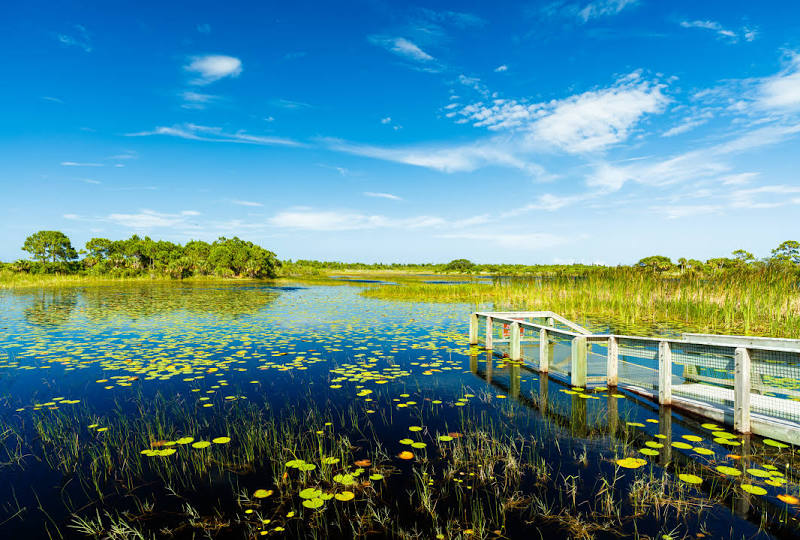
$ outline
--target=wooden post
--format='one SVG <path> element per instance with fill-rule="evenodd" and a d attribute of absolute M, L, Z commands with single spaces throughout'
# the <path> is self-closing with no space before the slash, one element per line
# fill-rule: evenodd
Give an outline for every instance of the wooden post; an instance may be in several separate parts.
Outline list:
<path fill-rule="evenodd" d="M 548 333 L 545 329 L 540 329 L 539 336 L 539 371 L 545 373 L 549 372 L 549 361 L 550 349 Z"/>
<path fill-rule="evenodd" d="M 522 359 L 521 350 L 521 334 L 519 322 L 515 321 L 510 324 L 510 336 L 509 355 L 509 359 L 513 361 L 518 361 Z"/>
<path fill-rule="evenodd" d="M 658 379 L 659 403 L 663 405 L 671 405 L 672 397 L 671 387 L 672 377 L 672 359 L 671 350 L 669 342 L 659 341 L 658 358 Z"/>
<path fill-rule="evenodd" d="M 587 365 L 587 350 L 585 337 L 576 337 L 572 339 L 571 348 L 571 383 L 573 387 L 586 387 Z"/>
<path fill-rule="evenodd" d="M 555 322 L 553 318 L 552 317 L 548 317 L 546 320 L 546 326 L 550 327 L 554 327 Z"/>
<path fill-rule="evenodd" d="M 607 365 L 607 386 L 612 387 L 616 387 L 618 384 L 618 370 L 619 346 L 616 337 L 612 336 L 608 340 Z"/>
<path fill-rule="evenodd" d="M 737 432 L 744 433 L 750 433 L 751 429 L 750 422 L 751 368 L 751 364 L 749 350 L 745 348 L 735 348 L 734 394 L 734 428 Z"/>
<path fill-rule="evenodd" d="M 477 313 L 471 313 L 469 321 L 469 345 L 476 345 L 478 342 L 478 336 L 479 332 L 478 325 L 478 317 Z"/>
<path fill-rule="evenodd" d="M 491 317 L 487 316 L 486 321 L 485 348 L 488 350 L 492 350 L 493 346 L 493 325 Z"/>

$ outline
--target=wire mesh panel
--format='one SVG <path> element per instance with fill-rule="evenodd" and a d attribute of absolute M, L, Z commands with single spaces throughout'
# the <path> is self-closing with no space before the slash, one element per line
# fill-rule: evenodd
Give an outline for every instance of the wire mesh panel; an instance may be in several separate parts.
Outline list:
<path fill-rule="evenodd" d="M 483 315 L 477 315 L 478 335 L 478 344 L 484 346 L 485 346 L 486 342 L 485 337 L 486 321 L 487 317 Z"/>
<path fill-rule="evenodd" d="M 552 331 L 548 331 L 548 336 L 550 343 L 550 371 L 568 377 L 571 375 L 571 369 L 572 353 L 571 349 L 572 343 L 572 335 L 562 334 Z"/>
<path fill-rule="evenodd" d="M 539 367 L 540 343 L 538 330 L 531 328 L 523 328 L 523 333 L 521 337 L 520 348 L 523 362 L 527 365 L 538 369 Z"/>
<path fill-rule="evenodd" d="M 618 338 L 619 351 L 618 374 L 619 382 L 633 385 L 649 389 L 658 389 L 658 342 L 647 340 L 638 340 L 630 338 Z"/>
<path fill-rule="evenodd" d="M 591 342 L 587 344 L 587 379 L 597 381 L 605 381 L 607 374 L 607 362 L 608 348 L 607 343 L 599 342 Z"/>
<path fill-rule="evenodd" d="M 689 343 L 672 343 L 672 352 L 673 384 L 672 391 L 673 395 L 686 397 L 700 401 L 715 404 L 719 404 L 732 407 L 734 403 L 734 382 L 735 348 L 730 346 L 723 346 Z"/>
<path fill-rule="evenodd" d="M 751 412 L 793 421 L 800 422 L 800 353 L 793 352 L 750 349 L 751 371 Z"/>

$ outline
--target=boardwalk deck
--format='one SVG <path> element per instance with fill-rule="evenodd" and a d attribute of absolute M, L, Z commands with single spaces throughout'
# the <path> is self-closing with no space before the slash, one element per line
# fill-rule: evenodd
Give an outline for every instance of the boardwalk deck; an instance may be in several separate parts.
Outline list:
<path fill-rule="evenodd" d="M 800 340 L 738 336 L 687 334 L 680 337 L 657 338 L 608 334 L 595 334 L 553 312 L 476 312 L 470 316 L 470 343 L 478 344 L 481 328 L 485 328 L 484 346 L 490 351 L 503 352 L 513 360 L 521 360 L 537 370 L 545 371 L 575 386 L 620 386 L 653 399 L 663 405 L 673 405 L 733 426 L 739 432 L 757 434 L 800 445 Z"/>

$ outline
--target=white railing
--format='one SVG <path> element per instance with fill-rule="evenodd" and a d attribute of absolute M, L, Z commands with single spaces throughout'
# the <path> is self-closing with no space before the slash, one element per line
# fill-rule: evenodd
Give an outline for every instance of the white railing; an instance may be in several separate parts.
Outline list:
<path fill-rule="evenodd" d="M 655 338 L 609 334 L 595 334 L 549 310 L 529 312 L 473 312 L 470 317 L 470 344 L 478 344 L 482 333 L 485 349 L 506 348 L 509 359 L 516 361 L 532 361 L 535 357 L 538 371 L 566 379 L 572 386 L 581 387 L 596 384 L 623 388 L 658 401 L 662 405 L 679 407 L 731 425 L 740 433 L 754 433 L 800 445 L 800 340 L 697 334 L 684 334 L 679 338 Z M 560 359 L 566 361 L 554 362 L 554 352 L 558 348 Z M 528 355 L 526 347 L 537 344 Z M 569 358 L 564 357 L 568 342 Z M 485 322 L 484 331 L 480 331 L 481 322 Z M 621 362 L 625 369 L 620 373 Z"/>

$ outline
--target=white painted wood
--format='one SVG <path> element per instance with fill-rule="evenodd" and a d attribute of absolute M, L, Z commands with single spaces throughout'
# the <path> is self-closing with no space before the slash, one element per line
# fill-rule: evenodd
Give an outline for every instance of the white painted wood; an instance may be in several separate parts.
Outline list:
<path fill-rule="evenodd" d="M 549 342 L 548 331 L 544 329 L 540 329 L 539 334 L 539 371 L 546 373 L 549 371 L 549 366 L 550 346 Z"/>
<path fill-rule="evenodd" d="M 479 332 L 478 325 L 478 317 L 477 313 L 471 313 L 469 321 L 469 345 L 476 345 L 478 342 L 478 336 Z"/>
<path fill-rule="evenodd" d="M 659 369 L 658 377 L 659 403 L 663 405 L 670 405 L 672 402 L 672 393 L 671 389 L 672 375 L 672 357 L 670 344 L 664 340 L 659 343 L 658 355 Z"/>
<path fill-rule="evenodd" d="M 619 346 L 616 338 L 612 336 L 608 340 L 607 367 L 607 386 L 612 387 L 616 387 L 618 383 Z"/>
<path fill-rule="evenodd" d="M 488 350 L 492 350 L 493 346 L 493 320 L 491 316 L 487 316 L 486 319 L 485 342 L 485 348 Z"/>
<path fill-rule="evenodd" d="M 587 365 L 587 345 L 585 337 L 576 337 L 572 339 L 571 348 L 571 385 L 577 387 L 586 387 Z"/>
<path fill-rule="evenodd" d="M 521 345 L 520 341 L 521 337 L 520 332 L 520 326 L 519 322 L 515 321 L 510 324 L 510 343 L 509 358 L 514 361 L 521 360 Z"/>
<path fill-rule="evenodd" d="M 684 333 L 682 336 L 683 341 L 691 343 L 712 344 L 727 346 L 748 347 L 754 346 L 761 347 L 773 347 L 781 349 L 793 349 L 800 353 L 800 340 L 796 339 L 764 337 L 748 336 Z"/>
<path fill-rule="evenodd" d="M 741 433 L 750 433 L 751 429 L 750 414 L 751 386 L 751 365 L 749 352 L 746 348 L 738 347 L 735 352 L 734 385 L 734 429 Z"/>

